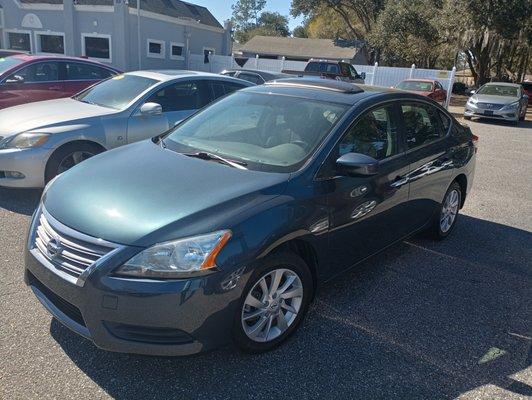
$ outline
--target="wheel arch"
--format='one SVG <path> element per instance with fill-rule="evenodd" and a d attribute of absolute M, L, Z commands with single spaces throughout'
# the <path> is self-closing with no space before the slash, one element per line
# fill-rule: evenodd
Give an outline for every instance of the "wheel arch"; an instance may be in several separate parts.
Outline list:
<path fill-rule="evenodd" d="M 46 172 L 48 168 L 50 162 L 53 158 L 55 154 L 56 154 L 67 146 L 70 146 L 78 144 L 87 144 L 97 147 L 100 153 L 107 150 L 107 148 L 97 141 L 88 139 L 74 139 L 63 143 L 55 149 L 50 155 L 46 161 L 45 167 L 43 173 L 46 182 Z"/>
<path fill-rule="evenodd" d="M 465 174 L 461 173 L 453 180 L 453 182 L 457 182 L 459 185 L 462 193 L 461 200 L 460 208 L 464 207 L 466 197 L 467 195 L 467 178 Z"/>
<path fill-rule="evenodd" d="M 300 257 L 305 263 L 309 269 L 312 277 L 313 287 L 312 301 L 315 297 L 318 289 L 318 274 L 319 264 L 317 251 L 314 245 L 308 240 L 301 237 L 290 239 L 270 249 L 269 254 L 279 253 L 285 251 L 289 251 Z"/>

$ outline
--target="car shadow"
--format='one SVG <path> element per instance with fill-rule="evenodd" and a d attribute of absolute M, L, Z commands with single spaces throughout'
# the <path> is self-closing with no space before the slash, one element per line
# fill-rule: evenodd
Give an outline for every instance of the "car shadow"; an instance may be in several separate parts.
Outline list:
<path fill-rule="evenodd" d="M 174 398 L 324 398 L 451 398 L 486 385 L 494 385 L 521 396 L 532 395 L 532 388 L 512 376 L 530 365 L 531 287 L 531 233 L 503 225 L 462 215 L 459 222 L 451 236 L 443 242 L 434 242 L 421 237 L 415 237 L 362 264 L 324 287 L 315 301 L 299 332 L 279 349 L 262 355 L 245 355 L 230 347 L 186 358 L 165 358 L 109 353 L 96 348 L 91 342 L 76 335 L 54 320 L 50 327 L 51 334 L 74 363 L 109 395 L 118 399 L 141 398 L 159 399 Z"/>
<path fill-rule="evenodd" d="M 479 117 L 481 118 L 476 118 L 471 121 L 484 124 L 495 125 L 497 125 L 506 127 L 510 127 L 516 129 L 531 129 L 532 127 L 532 120 L 528 119 L 523 121 L 520 121 L 517 125 L 514 123 L 506 121 L 494 119 L 485 118 Z M 529 118 L 528 115 L 527 118 Z"/>
<path fill-rule="evenodd" d="M 0 207 L 12 212 L 31 216 L 38 205 L 42 193 L 42 189 L 13 189 L 0 187 Z"/>

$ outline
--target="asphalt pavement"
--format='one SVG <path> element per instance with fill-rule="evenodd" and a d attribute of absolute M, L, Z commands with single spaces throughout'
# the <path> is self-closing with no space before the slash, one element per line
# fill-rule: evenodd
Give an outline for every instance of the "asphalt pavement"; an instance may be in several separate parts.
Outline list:
<path fill-rule="evenodd" d="M 0 190 L 0 399 L 210 399 L 449 399 L 531 399 L 532 392 L 532 122 L 525 122 L 518 127 L 494 122 L 467 122 L 480 140 L 474 186 L 451 237 L 439 243 L 418 236 L 399 244 L 324 287 L 298 333 L 281 348 L 263 355 L 245 355 L 230 347 L 188 358 L 162 358 L 110 353 L 98 349 L 90 342 L 76 335 L 51 318 L 22 281 L 24 240 L 30 217 L 40 196 L 39 190 Z"/>

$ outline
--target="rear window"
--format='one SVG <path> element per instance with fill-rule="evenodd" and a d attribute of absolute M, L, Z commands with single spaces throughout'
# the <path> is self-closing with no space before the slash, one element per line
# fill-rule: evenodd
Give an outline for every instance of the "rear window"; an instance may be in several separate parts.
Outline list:
<path fill-rule="evenodd" d="M 3 58 L 0 58 L 0 74 L 2 74 L 7 71 L 14 67 L 23 63 L 23 61 L 17 58 L 13 57 L 7 57 Z"/>
<path fill-rule="evenodd" d="M 433 90 L 433 84 L 429 82 L 417 81 L 403 81 L 397 85 L 397 88 L 404 90 L 415 91 L 421 91 L 428 92 Z"/>

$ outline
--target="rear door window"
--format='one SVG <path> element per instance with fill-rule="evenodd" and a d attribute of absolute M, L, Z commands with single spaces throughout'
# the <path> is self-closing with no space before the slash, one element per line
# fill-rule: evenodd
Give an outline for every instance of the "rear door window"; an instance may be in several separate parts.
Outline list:
<path fill-rule="evenodd" d="M 162 106 L 163 112 L 167 112 L 191 110 L 195 110 L 201 108 L 210 102 L 212 97 L 209 90 L 206 82 L 198 80 L 199 81 L 187 81 L 171 84 L 159 90 L 146 101 L 160 104 Z"/>
<path fill-rule="evenodd" d="M 240 72 L 238 76 L 239 79 L 242 79 L 253 83 L 258 85 L 264 83 L 264 81 L 261 77 L 256 74 L 248 73 L 244 72 Z"/>
<path fill-rule="evenodd" d="M 445 136 L 446 132 L 440 111 L 431 105 L 422 103 L 409 102 L 401 104 L 401 111 L 405 132 L 407 149 L 413 149 L 437 140 Z M 446 122 L 450 125 L 450 120 Z"/>
<path fill-rule="evenodd" d="M 106 79 L 114 75 L 112 71 L 102 67 L 96 66 L 86 63 L 66 62 L 66 79 L 70 81 L 95 80 L 94 81 Z"/>

